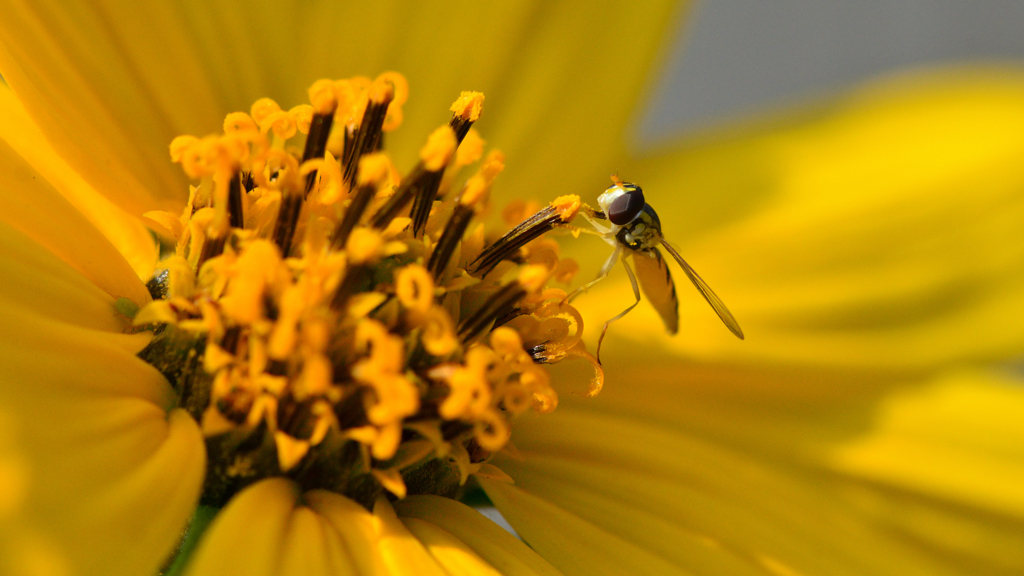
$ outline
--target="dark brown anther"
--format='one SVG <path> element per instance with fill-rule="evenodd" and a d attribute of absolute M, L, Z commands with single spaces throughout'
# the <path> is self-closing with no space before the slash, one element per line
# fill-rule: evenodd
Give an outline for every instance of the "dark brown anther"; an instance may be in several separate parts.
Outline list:
<path fill-rule="evenodd" d="M 241 173 L 241 181 L 242 187 L 245 192 L 251 192 L 256 186 L 255 181 L 253 177 L 251 172 L 247 171 Z"/>
<path fill-rule="evenodd" d="M 201 269 L 204 263 L 210 259 L 218 256 L 222 254 L 227 238 L 227 233 L 224 233 L 216 237 L 207 237 L 204 242 L 197 265 L 197 270 Z"/>
<path fill-rule="evenodd" d="M 236 354 L 242 329 L 238 326 L 233 326 L 226 329 L 221 341 L 220 347 L 230 354 Z"/>
<path fill-rule="evenodd" d="M 343 170 L 343 181 L 349 185 L 355 181 L 359 160 L 363 155 L 377 150 L 382 134 L 382 128 L 386 115 L 388 107 L 393 99 L 393 92 L 385 91 L 380 94 L 381 99 L 375 102 L 373 98 L 369 98 L 360 126 L 352 136 L 350 141 L 347 136 L 342 160 Z"/>
<path fill-rule="evenodd" d="M 368 284 L 372 279 L 372 266 L 366 263 L 351 265 L 346 271 L 343 279 L 337 288 L 330 304 L 331 308 L 336 311 L 341 311 L 347 303 L 349 299 L 352 295 L 366 290 L 364 284 Z"/>
<path fill-rule="evenodd" d="M 345 212 L 343 218 L 336 227 L 332 237 L 332 248 L 339 250 L 343 248 L 348 240 L 349 235 L 358 223 L 375 192 L 375 185 L 363 185 L 358 188 Z"/>
<path fill-rule="evenodd" d="M 399 186 L 383 206 L 372 216 L 370 223 L 372 227 L 381 230 L 385 229 L 390 223 L 408 204 L 412 200 L 421 180 L 425 179 L 430 173 L 425 170 L 422 163 L 418 163 L 411 173 L 404 178 Z"/>
<path fill-rule="evenodd" d="M 456 140 L 460 145 L 474 123 L 471 119 L 463 117 L 455 113 L 449 123 L 449 124 L 456 136 Z"/>
<path fill-rule="evenodd" d="M 483 332 L 498 318 L 506 314 L 527 294 L 527 290 L 517 281 L 513 281 L 498 290 L 475 312 L 463 320 L 458 326 L 457 333 L 462 343 L 467 343 Z"/>
<path fill-rule="evenodd" d="M 438 195 L 438 191 L 443 175 L 443 170 L 436 172 L 427 172 L 426 175 L 414 192 L 414 199 L 410 214 L 412 221 L 412 228 L 414 237 L 420 237 L 426 226 L 432 206 Z"/>
<path fill-rule="evenodd" d="M 298 402 L 291 394 L 281 398 L 278 404 L 277 417 L 278 429 L 295 438 L 307 441 L 312 435 L 315 424 L 312 409 L 316 399 L 311 397 Z"/>
<path fill-rule="evenodd" d="M 311 120 L 309 132 L 306 141 L 303 156 L 303 162 L 314 159 L 323 158 L 325 154 L 327 143 L 333 123 L 334 113 L 319 114 L 315 114 Z M 315 182 L 318 173 L 314 171 L 307 175 L 305 185 L 304 196 L 308 196 Z"/>
<path fill-rule="evenodd" d="M 511 230 L 495 242 L 487 247 L 474 261 L 471 265 L 473 274 L 486 275 L 500 262 L 515 255 L 521 247 L 554 228 L 555 225 L 563 222 L 558 210 L 549 205 L 532 216 Z"/>
<path fill-rule="evenodd" d="M 292 193 L 282 189 L 282 197 L 276 226 L 274 232 L 274 241 L 280 250 L 283 258 L 287 258 L 290 254 L 296 228 L 303 203 L 303 197 L 301 193 Z"/>
<path fill-rule="evenodd" d="M 229 180 L 228 195 L 228 209 L 230 225 L 233 228 L 244 228 L 243 200 L 242 173 L 238 172 Z"/>
<path fill-rule="evenodd" d="M 436 281 L 440 279 L 452 256 L 476 212 L 473 208 L 460 203 L 456 205 L 451 216 L 430 256 L 427 268 Z"/>

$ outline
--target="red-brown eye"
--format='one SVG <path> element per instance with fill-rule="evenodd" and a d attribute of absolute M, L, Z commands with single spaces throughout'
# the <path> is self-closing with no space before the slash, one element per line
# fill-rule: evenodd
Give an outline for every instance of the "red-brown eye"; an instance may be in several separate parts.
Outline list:
<path fill-rule="evenodd" d="M 608 217 L 611 222 L 616 225 L 625 225 L 634 219 L 643 209 L 646 203 L 642 191 L 637 187 L 622 194 L 610 203 L 608 207 Z"/>

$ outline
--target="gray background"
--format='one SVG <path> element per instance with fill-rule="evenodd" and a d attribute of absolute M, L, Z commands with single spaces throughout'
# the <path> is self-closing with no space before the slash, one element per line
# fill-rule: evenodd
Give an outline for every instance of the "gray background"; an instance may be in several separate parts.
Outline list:
<path fill-rule="evenodd" d="M 709 0 L 696 2 L 689 20 L 683 24 L 639 130 L 640 143 L 652 144 L 672 136 L 725 122 L 741 121 L 745 116 L 822 97 L 875 76 L 903 68 L 963 62 L 1024 61 L 1024 0 Z"/>

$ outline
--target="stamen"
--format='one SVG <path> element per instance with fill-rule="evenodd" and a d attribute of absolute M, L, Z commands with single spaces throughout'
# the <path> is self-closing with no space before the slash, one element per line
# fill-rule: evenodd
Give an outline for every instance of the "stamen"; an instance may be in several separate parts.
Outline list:
<path fill-rule="evenodd" d="M 388 175 L 389 163 L 386 157 L 380 154 L 372 154 L 364 157 L 360 162 L 357 190 L 332 236 L 332 246 L 338 250 L 346 244 L 352 231 L 358 223 L 379 186 L 386 180 Z"/>
<path fill-rule="evenodd" d="M 296 158 L 281 152 L 270 155 L 270 158 L 279 161 L 282 166 L 275 172 L 276 178 L 272 181 L 264 182 L 267 187 L 276 187 L 281 190 L 282 196 L 274 233 L 274 241 L 280 250 L 283 257 L 287 258 L 290 254 L 296 228 L 303 201 L 303 193 L 297 179 L 299 167 Z"/>
<path fill-rule="evenodd" d="M 420 152 L 420 162 L 383 206 L 371 219 L 371 226 L 378 229 L 384 229 L 415 196 L 429 198 L 431 203 L 435 197 L 445 168 L 454 154 L 457 147 L 457 143 L 453 132 L 449 126 L 442 126 L 433 132 Z M 427 203 L 426 214 L 420 215 L 423 225 L 430 210 Z M 414 223 L 417 216 L 413 214 Z"/>
<path fill-rule="evenodd" d="M 313 102 L 314 114 L 311 121 L 302 159 L 303 162 L 324 157 L 328 140 L 333 123 L 337 100 L 331 88 L 331 80 L 318 80 L 309 90 L 310 97 Z M 309 195 L 317 176 L 317 172 L 311 172 L 306 178 L 304 197 Z"/>
<path fill-rule="evenodd" d="M 367 282 L 372 271 L 372 265 L 380 258 L 383 240 L 380 234 L 372 229 L 358 228 L 351 233 L 346 244 L 346 251 L 348 258 L 344 279 L 337 289 L 331 301 L 331 308 L 335 310 L 341 310 L 351 296 L 357 292 L 361 285 Z"/>
<path fill-rule="evenodd" d="M 474 274 L 484 276 L 494 269 L 498 263 L 516 253 L 519 249 L 552 229 L 557 225 L 567 224 L 573 220 L 580 209 L 581 203 L 579 197 L 574 195 L 560 196 L 547 206 L 508 232 L 497 241 L 486 248 L 472 263 Z"/>
<path fill-rule="evenodd" d="M 513 308 L 518 301 L 528 294 L 535 292 L 542 286 L 548 275 L 547 269 L 538 265 L 534 265 L 523 268 L 516 280 L 502 287 L 489 298 L 480 309 L 460 323 L 458 329 L 458 336 L 464 343 L 472 340 L 497 319 Z"/>
<path fill-rule="evenodd" d="M 444 229 L 429 259 L 428 268 L 435 280 L 439 280 L 443 272 L 450 262 L 451 257 L 476 213 L 476 208 L 486 197 L 494 180 L 504 168 L 504 155 L 498 151 L 492 151 L 477 174 L 468 181 L 459 196 L 451 217 Z"/>
<path fill-rule="evenodd" d="M 240 229 L 244 227 L 243 201 L 242 194 L 242 175 L 239 170 L 231 178 L 229 182 L 228 197 L 228 211 L 231 227 Z"/>
<path fill-rule="evenodd" d="M 562 291 L 542 288 L 549 279 L 569 280 L 576 269 L 542 233 L 571 221 L 581 206 L 576 196 L 561 197 L 484 251 L 484 225 L 470 226 L 486 205 L 492 184 L 505 165 L 502 153 L 492 150 L 453 201 L 442 197 L 462 179 L 461 169 L 482 158 L 485 143 L 471 126 L 480 117 L 483 95 L 464 92 L 452 107 L 453 118 L 429 136 L 415 167 L 401 179 L 383 148 L 383 133 L 399 126 L 408 90 L 403 77 L 389 72 L 375 79 L 319 80 L 309 90 L 309 103 L 284 109 L 271 99 L 259 99 L 248 112 L 228 113 L 220 136 L 175 138 L 170 155 L 195 182 L 181 215 L 150 211 L 145 217 L 160 234 L 176 242 L 174 254 L 160 265 L 167 270 L 148 284 L 155 300 L 131 315 L 141 330 L 159 326 L 142 356 L 164 373 L 205 435 L 209 467 L 202 502 L 220 506 L 245 485 L 274 475 L 291 477 L 305 489 L 328 489 L 370 506 L 385 492 L 397 497 L 424 492 L 452 496 L 509 437 L 513 417 L 525 411 L 549 412 L 559 403 L 542 363 L 584 355 L 581 320 Z M 514 281 L 502 286 L 480 277 L 519 250 L 521 267 Z M 287 139 L 307 133 L 300 152 Z"/>
<path fill-rule="evenodd" d="M 469 131 L 473 123 L 477 121 L 481 115 L 484 98 L 483 94 L 479 92 L 475 92 L 463 91 L 460 96 L 452 105 L 450 109 L 454 114 L 449 124 L 455 133 L 457 141 L 461 144 L 466 135 Z"/>
<path fill-rule="evenodd" d="M 443 170 L 452 159 L 447 149 L 448 145 L 446 141 L 438 144 L 437 149 L 434 153 L 434 162 L 441 165 L 436 168 L 432 168 L 429 161 L 424 159 L 428 170 L 441 171 L 441 177 L 430 178 L 430 181 L 416 190 L 411 212 L 413 236 L 420 237 L 426 225 L 433 203 L 438 197 L 438 190 L 443 179 Z M 465 92 L 452 104 L 453 119 L 448 123 L 455 140 L 454 147 L 457 151 L 473 124 L 479 117 L 482 110 L 483 94 L 476 92 Z M 443 165 L 436 161 L 443 159 Z"/>
<path fill-rule="evenodd" d="M 359 160 L 363 155 L 377 150 L 382 134 L 382 130 L 389 106 L 395 98 L 396 87 L 392 79 L 381 76 L 371 85 L 365 110 L 359 127 L 355 132 L 352 138 L 351 145 L 346 145 L 342 162 L 344 167 L 343 176 L 345 183 L 354 182 Z"/>

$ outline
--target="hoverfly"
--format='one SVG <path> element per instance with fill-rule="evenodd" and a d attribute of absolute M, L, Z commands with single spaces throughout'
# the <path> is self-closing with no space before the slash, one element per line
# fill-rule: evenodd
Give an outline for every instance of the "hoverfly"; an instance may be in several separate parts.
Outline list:
<path fill-rule="evenodd" d="M 694 270 L 664 238 L 659 217 L 652 207 L 646 203 L 642 189 L 637 185 L 622 181 L 613 175 L 613 185 L 598 197 L 599 211 L 585 206 L 581 213 L 593 227 L 597 234 L 615 248 L 602 267 L 596 278 L 573 291 L 568 297 L 570 301 L 607 276 L 615 265 L 616 261 L 621 259 L 630 281 L 636 301 L 626 309 L 605 323 L 597 347 L 597 358 L 599 358 L 601 344 L 610 324 L 623 317 L 641 302 L 640 286 L 661 317 L 669 334 L 676 334 L 678 330 L 678 303 L 674 282 L 659 247 L 664 247 L 732 333 L 742 340 L 745 336 L 738 323 L 721 300 Z M 635 275 L 627 260 L 631 255 L 636 269 Z"/>

